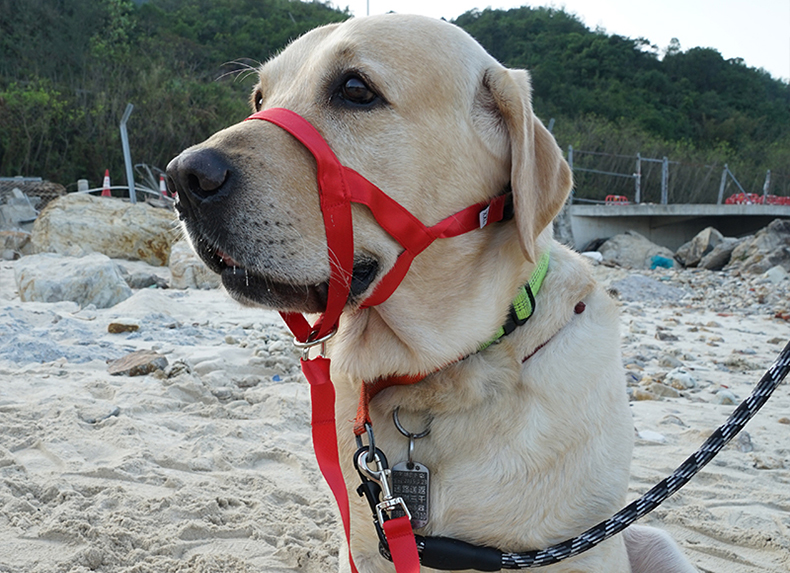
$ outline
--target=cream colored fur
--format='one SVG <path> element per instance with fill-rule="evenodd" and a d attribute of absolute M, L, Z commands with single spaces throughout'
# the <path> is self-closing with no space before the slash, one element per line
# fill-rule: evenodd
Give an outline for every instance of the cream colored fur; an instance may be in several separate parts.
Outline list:
<path fill-rule="evenodd" d="M 394 567 L 380 556 L 368 506 L 354 493 L 359 480 L 352 466 L 353 443 L 352 425 L 362 381 L 388 375 L 430 372 L 472 352 L 498 329 L 519 286 L 527 282 L 541 253 L 551 252 L 550 270 L 537 297 L 537 311 L 528 323 L 497 344 L 444 369 L 413 386 L 385 389 L 370 404 L 378 444 L 393 464 L 405 460 L 408 443 L 392 424 L 392 410 L 399 406 L 403 425 L 417 432 L 430 423 L 431 435 L 416 442 L 415 458 L 432 469 L 430 524 L 420 534 L 446 536 L 516 552 L 540 548 L 568 539 L 614 514 L 625 505 L 633 436 L 620 356 L 617 307 L 595 282 L 581 257 L 552 241 L 550 223 L 563 204 L 571 186 L 571 173 L 552 137 L 532 112 L 528 72 L 503 68 L 462 30 L 444 22 L 416 17 L 389 15 L 357 19 L 311 31 L 262 68 L 253 103 L 262 108 L 286 107 L 304 116 L 321 132 L 343 163 L 365 175 L 429 226 L 467 206 L 495 196 L 511 181 L 515 200 L 516 222 L 501 223 L 453 239 L 439 240 L 418 257 L 398 290 L 380 307 L 363 310 L 350 306 L 341 318 L 340 329 L 329 349 L 336 388 L 340 453 L 352 507 L 352 535 L 354 560 L 362 573 L 392 572 Z M 253 121 L 230 127 L 196 148 L 217 148 L 232 160 L 245 182 L 235 192 L 232 224 L 244 238 L 260 236 L 262 222 L 281 221 L 266 232 L 274 241 L 265 250 L 239 238 L 232 253 L 251 270 L 300 285 L 327 279 L 328 265 L 312 157 L 289 134 L 267 122 Z M 542 571 L 615 573 L 631 571 L 626 543 L 636 538 L 617 536 L 584 554 Z M 386 105 L 370 110 L 341 110 L 331 102 L 327 85 L 350 69 L 363 73 L 383 95 Z M 381 230 L 364 207 L 354 206 L 355 251 L 375 257 L 383 271 L 390 269 L 401 247 Z M 671 543 L 641 527 L 634 552 L 656 540 L 659 558 L 643 561 L 632 555 L 633 571 L 659 573 L 694 570 Z M 523 364 L 522 360 L 546 342 L 546 346 Z M 573 311 L 579 301 L 587 306 L 580 315 Z"/>

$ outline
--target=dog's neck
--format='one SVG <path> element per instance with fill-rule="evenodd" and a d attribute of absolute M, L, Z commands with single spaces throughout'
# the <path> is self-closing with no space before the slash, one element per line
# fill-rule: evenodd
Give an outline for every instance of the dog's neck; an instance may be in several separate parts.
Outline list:
<path fill-rule="evenodd" d="M 369 380 L 393 374 L 415 374 L 434 371 L 459 358 L 474 352 L 492 337 L 502 325 L 518 289 L 526 283 L 535 269 L 535 264 L 525 260 L 520 248 L 514 224 L 508 224 L 506 228 L 482 232 L 473 241 L 464 243 L 465 251 L 461 252 L 453 240 L 441 241 L 430 247 L 431 252 L 417 258 L 407 276 L 396 292 L 382 305 L 342 316 L 338 334 L 331 347 L 333 369 L 357 380 Z M 551 244 L 551 229 L 547 229 L 538 240 L 539 253 L 548 252 Z M 441 292 L 427 291 L 428 288 L 440 288 Z"/>

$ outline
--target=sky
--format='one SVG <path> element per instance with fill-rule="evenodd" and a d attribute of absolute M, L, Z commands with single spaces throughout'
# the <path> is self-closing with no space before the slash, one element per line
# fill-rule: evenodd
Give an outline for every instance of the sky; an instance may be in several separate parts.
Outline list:
<path fill-rule="evenodd" d="M 634 38 L 644 37 L 659 48 L 661 54 L 673 38 L 678 38 L 683 51 L 696 47 L 708 47 L 717 49 L 725 59 L 742 58 L 747 66 L 766 69 L 774 78 L 790 81 L 790 0 L 548 0 L 542 2 L 520 0 L 332 0 L 331 4 L 342 9 L 347 7 L 356 16 L 365 16 L 369 7 L 370 15 L 389 12 L 412 13 L 450 20 L 471 9 L 506 9 L 527 5 L 534 7 L 547 6 L 563 9 L 578 16 L 591 29 L 602 28 L 608 33 Z"/>

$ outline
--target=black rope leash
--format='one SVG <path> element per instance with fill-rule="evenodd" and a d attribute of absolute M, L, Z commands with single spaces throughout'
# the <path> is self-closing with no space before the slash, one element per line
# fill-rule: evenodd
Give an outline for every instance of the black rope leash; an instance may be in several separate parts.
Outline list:
<path fill-rule="evenodd" d="M 503 553 L 501 559 L 501 569 L 523 569 L 549 565 L 578 555 L 590 549 L 599 543 L 615 535 L 652 511 L 682 487 L 720 452 L 743 428 L 765 403 L 790 370 L 790 341 L 746 400 L 741 403 L 723 425 L 718 428 L 693 455 L 688 458 L 668 477 L 655 486 L 639 499 L 629 505 L 609 519 L 589 529 L 577 537 L 541 550 L 519 553 Z"/>
<path fill-rule="evenodd" d="M 456 570 L 473 569 L 481 571 L 497 571 L 503 569 L 523 569 L 547 566 L 581 554 L 619 533 L 638 520 L 648 514 L 681 488 L 719 453 L 744 427 L 755 415 L 790 371 L 790 341 L 749 396 L 736 409 L 730 416 L 703 444 L 698 451 L 688 458 L 668 477 L 609 519 L 589 529 L 576 537 L 544 549 L 517 553 L 506 553 L 490 547 L 477 546 L 458 540 L 440 537 L 415 536 L 422 565 L 441 570 Z M 385 558 L 392 560 L 383 533 L 380 536 L 380 552 Z M 379 499 L 376 491 L 368 495 L 371 506 Z"/>

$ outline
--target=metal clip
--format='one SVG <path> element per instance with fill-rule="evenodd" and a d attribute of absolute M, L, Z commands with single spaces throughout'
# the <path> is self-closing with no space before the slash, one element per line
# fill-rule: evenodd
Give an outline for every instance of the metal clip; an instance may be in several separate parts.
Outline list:
<path fill-rule="evenodd" d="M 393 496 L 390 481 L 390 471 L 377 452 L 373 454 L 373 459 L 376 469 L 371 469 L 367 462 L 368 452 L 363 450 L 358 453 L 357 460 L 357 466 L 362 473 L 381 487 L 382 493 L 382 501 L 375 506 L 375 509 L 379 524 L 384 524 L 384 512 L 390 513 L 395 510 L 402 510 L 410 521 L 411 515 L 405 502 L 402 498 Z"/>
<path fill-rule="evenodd" d="M 330 333 L 323 337 L 315 340 L 308 340 L 304 342 L 299 341 L 295 336 L 293 342 L 295 347 L 301 350 L 301 358 L 304 362 L 310 360 L 309 354 L 311 349 L 320 344 L 320 350 L 317 357 L 324 357 L 326 353 L 326 344 L 336 333 L 338 329 L 334 329 Z"/>

